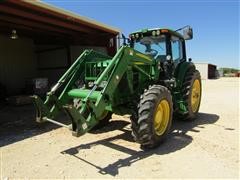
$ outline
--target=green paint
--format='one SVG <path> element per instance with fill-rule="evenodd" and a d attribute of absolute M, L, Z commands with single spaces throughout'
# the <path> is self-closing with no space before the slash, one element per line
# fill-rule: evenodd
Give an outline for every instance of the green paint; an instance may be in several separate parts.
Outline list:
<path fill-rule="evenodd" d="M 68 114 L 72 122 L 72 128 L 74 136 L 79 136 L 87 132 L 98 123 L 103 112 L 108 111 L 121 115 L 132 112 L 131 108 L 134 101 L 138 100 L 140 96 L 149 85 L 154 84 L 160 84 L 168 87 L 172 94 L 175 106 L 179 108 L 183 113 L 186 112 L 186 105 L 182 102 L 181 86 L 187 69 L 191 67 L 195 67 L 192 63 L 184 61 L 180 62 L 176 67 L 172 65 L 173 71 L 170 75 L 165 74 L 170 70 L 158 67 L 161 65 L 160 61 L 150 56 L 141 53 L 133 49 L 131 45 L 127 45 L 120 48 L 114 57 L 110 57 L 94 51 L 92 50 L 85 50 L 59 80 L 57 83 L 47 95 L 46 101 L 44 103 L 38 96 L 33 96 L 37 111 L 37 121 L 42 122 L 45 118 L 54 119 L 62 111 Z M 146 36 L 151 36 L 151 31 L 162 30 L 160 29 L 145 29 L 131 34 L 142 33 Z M 182 35 L 172 30 L 164 28 L 169 36 L 173 35 L 183 39 Z"/>

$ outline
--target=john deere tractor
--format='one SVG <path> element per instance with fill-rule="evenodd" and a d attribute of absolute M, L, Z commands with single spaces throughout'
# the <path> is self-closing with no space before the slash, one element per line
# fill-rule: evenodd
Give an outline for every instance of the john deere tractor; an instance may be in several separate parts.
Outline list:
<path fill-rule="evenodd" d="M 47 94 L 45 102 L 37 96 L 33 96 L 37 112 L 36 118 L 37 122 L 49 121 L 72 130 L 74 136 L 80 136 L 92 129 L 106 124 L 110 120 L 113 113 L 120 115 L 131 114 L 132 137 L 145 148 L 152 148 L 158 145 L 162 142 L 169 132 L 171 127 L 173 116 L 177 119 L 191 120 L 195 118 L 199 109 L 201 97 L 201 85 L 200 74 L 196 69 L 194 64 L 186 56 L 185 40 L 192 39 L 192 28 L 188 26 L 177 30 L 166 29 L 168 28 L 144 29 L 130 34 L 128 39 L 124 37 L 124 43 L 113 57 L 90 50 L 85 50 L 59 80 Z M 57 115 L 61 112 L 65 112 L 71 121 L 71 125 L 66 125 L 56 120 Z"/>

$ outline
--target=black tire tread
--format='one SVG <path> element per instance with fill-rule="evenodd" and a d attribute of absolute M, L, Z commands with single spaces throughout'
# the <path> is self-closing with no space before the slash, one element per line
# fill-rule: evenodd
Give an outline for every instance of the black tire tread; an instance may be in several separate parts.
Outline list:
<path fill-rule="evenodd" d="M 170 129 L 172 120 L 172 112 L 173 107 L 171 94 L 169 90 L 165 87 L 160 85 L 152 85 L 146 90 L 145 91 L 140 98 L 140 101 L 137 107 L 137 113 L 136 113 L 131 116 L 132 126 L 132 134 L 134 139 L 138 142 L 145 148 L 152 148 L 156 146 L 161 142 L 162 142 L 168 133 Z M 153 113 L 155 110 L 156 103 L 162 98 L 163 99 L 167 99 L 169 103 L 171 111 L 171 115 L 169 124 L 165 133 L 160 137 L 156 135 L 153 129 Z"/>
<path fill-rule="evenodd" d="M 199 79 L 201 84 L 201 81 L 200 72 L 197 70 L 193 68 L 192 68 L 188 70 L 185 76 L 182 86 L 182 93 L 183 101 L 185 102 L 187 109 L 187 113 L 183 114 L 179 113 L 177 114 L 180 119 L 185 120 L 191 120 L 195 119 L 198 112 L 198 110 L 195 113 L 191 112 L 191 108 L 190 99 L 192 84 L 195 79 Z M 199 105 L 198 109 L 199 109 L 200 105 Z"/>

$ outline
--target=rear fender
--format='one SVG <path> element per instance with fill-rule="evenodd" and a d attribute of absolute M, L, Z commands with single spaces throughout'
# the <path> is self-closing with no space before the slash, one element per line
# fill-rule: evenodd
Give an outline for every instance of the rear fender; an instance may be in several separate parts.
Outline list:
<path fill-rule="evenodd" d="M 196 69 L 195 65 L 191 62 L 182 62 L 181 64 L 180 62 L 176 68 L 174 76 L 175 76 L 177 83 L 177 87 L 181 88 L 186 74 L 188 70 L 192 69 L 194 70 Z"/>
<path fill-rule="evenodd" d="M 183 62 L 179 64 L 178 64 L 177 68 L 176 68 L 174 76 L 175 76 L 177 84 L 176 88 L 175 88 L 173 97 L 174 101 L 174 106 L 175 110 L 177 109 L 183 114 L 187 112 L 187 105 L 183 100 L 182 88 L 185 77 L 187 72 L 192 69 L 194 70 L 196 69 L 194 64 L 191 62 Z"/>

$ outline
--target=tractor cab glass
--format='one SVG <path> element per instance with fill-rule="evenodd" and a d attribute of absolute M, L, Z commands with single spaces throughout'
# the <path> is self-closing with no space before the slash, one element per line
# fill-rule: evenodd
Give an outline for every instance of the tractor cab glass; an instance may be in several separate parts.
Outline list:
<path fill-rule="evenodd" d="M 161 35 L 159 36 L 149 36 L 137 39 L 134 41 L 133 48 L 138 51 L 146 55 L 150 56 L 155 59 L 166 59 L 166 53 L 167 55 L 166 46 L 166 37 L 165 35 Z"/>
<path fill-rule="evenodd" d="M 175 61 L 181 61 L 179 60 L 183 59 L 183 49 L 182 40 L 179 38 L 175 36 L 171 36 L 171 44 L 172 56 L 172 60 Z"/>

